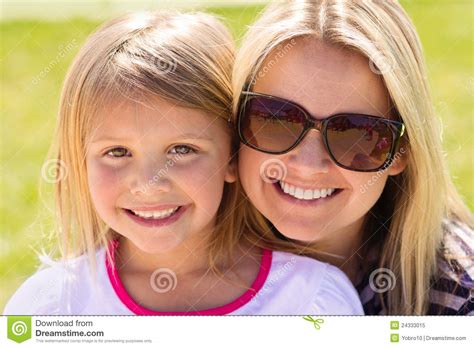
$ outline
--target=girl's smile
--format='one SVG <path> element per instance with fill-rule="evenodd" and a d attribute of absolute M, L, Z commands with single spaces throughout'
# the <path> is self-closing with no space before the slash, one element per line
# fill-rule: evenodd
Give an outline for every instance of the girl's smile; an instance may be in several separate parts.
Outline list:
<path fill-rule="evenodd" d="M 127 101 L 106 109 L 99 117 L 90 140 L 87 162 L 90 191 L 97 211 L 106 224 L 133 243 L 139 250 L 150 253 L 159 253 L 173 250 L 190 238 L 204 238 L 212 233 L 215 216 L 220 204 L 225 181 L 234 181 L 232 169 L 230 165 L 230 139 L 223 120 L 194 109 L 185 108 L 157 98 L 149 98 L 146 104 Z"/>
<path fill-rule="evenodd" d="M 153 207 L 145 207 L 134 209 L 124 209 L 124 212 L 134 221 L 138 224 L 142 226 L 149 227 L 157 227 L 166 226 L 171 224 L 180 219 L 187 209 L 188 209 L 189 205 L 187 206 L 178 206 L 170 207 L 165 209 L 163 206 Z"/>

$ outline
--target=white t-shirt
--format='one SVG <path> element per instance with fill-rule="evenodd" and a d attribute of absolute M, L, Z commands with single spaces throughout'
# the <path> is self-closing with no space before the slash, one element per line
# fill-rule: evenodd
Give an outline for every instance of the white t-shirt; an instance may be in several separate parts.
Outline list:
<path fill-rule="evenodd" d="M 226 314 L 237 315 L 363 315 L 363 310 L 357 292 L 345 274 L 336 267 L 309 258 L 282 252 L 263 250 L 259 274 L 248 291 L 235 300 L 221 307 L 192 312 L 158 312 L 145 308 L 137 303 L 126 291 L 120 280 L 113 262 L 109 264 L 104 247 L 97 252 L 96 282 L 91 275 L 87 256 L 81 256 L 63 263 L 47 261 L 48 267 L 39 271 L 25 281 L 9 301 L 4 310 L 4 315 L 156 315 L 164 314 L 170 315 L 222 315 Z"/>

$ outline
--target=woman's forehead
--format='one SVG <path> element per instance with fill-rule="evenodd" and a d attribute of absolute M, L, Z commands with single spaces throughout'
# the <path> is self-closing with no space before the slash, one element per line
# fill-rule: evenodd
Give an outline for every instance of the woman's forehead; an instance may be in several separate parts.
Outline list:
<path fill-rule="evenodd" d="M 321 116 L 344 112 L 365 113 L 377 115 L 385 115 L 389 113 L 390 107 L 389 97 L 381 76 L 371 70 L 368 58 L 352 50 L 328 44 L 314 38 L 301 38 L 296 40 L 294 45 L 283 54 L 277 50 L 273 51 L 265 60 L 260 69 L 263 73 L 256 81 L 254 91 L 273 95 L 294 101 L 306 108 L 311 114 Z"/>

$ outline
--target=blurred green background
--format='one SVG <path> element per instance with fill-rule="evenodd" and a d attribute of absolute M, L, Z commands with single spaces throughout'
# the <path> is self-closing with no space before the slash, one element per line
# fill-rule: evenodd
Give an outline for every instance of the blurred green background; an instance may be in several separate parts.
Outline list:
<path fill-rule="evenodd" d="M 68 66 L 85 39 L 104 19 L 97 16 L 69 13 L 60 7 L 66 4 L 59 2 L 54 11 L 43 9 L 41 4 L 29 4 L 25 9 L 28 16 L 41 10 L 48 15 L 26 19 L 17 8 L 8 12 L 3 4 L 1 27 L 1 113 L 2 117 L 0 142 L 1 156 L 0 213 L 0 311 L 19 285 L 35 271 L 38 261 L 35 253 L 55 242 L 50 236 L 53 227 L 52 214 L 45 203 L 51 200 L 41 198 L 38 190 L 42 167 L 52 138 L 62 82 Z M 474 85 L 473 62 L 473 8 L 470 1 L 401 1 L 416 25 L 424 47 L 435 106 L 444 126 L 443 140 L 450 169 L 456 185 L 471 209 L 474 209 L 473 160 L 473 105 Z M 253 21 L 263 6 L 258 4 L 245 6 L 205 7 L 206 11 L 220 15 L 230 27 L 237 41 L 241 37 L 247 25 Z M 101 1 L 100 13 L 110 18 L 112 11 L 107 2 Z"/>

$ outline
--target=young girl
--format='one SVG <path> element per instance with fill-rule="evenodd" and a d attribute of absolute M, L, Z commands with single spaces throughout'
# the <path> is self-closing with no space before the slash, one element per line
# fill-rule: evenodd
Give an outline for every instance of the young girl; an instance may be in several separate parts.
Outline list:
<path fill-rule="evenodd" d="M 64 259 L 60 262 L 45 261 L 51 266 L 34 275 L 23 284 L 6 306 L 5 314 L 141 314 L 362 314 L 362 308 L 354 288 L 344 274 L 335 267 L 304 257 L 257 248 L 241 218 L 237 178 L 231 156 L 238 144 L 227 121 L 231 112 L 232 99 L 230 76 L 233 60 L 233 46 L 229 33 L 220 22 L 206 14 L 144 13 L 125 16 L 107 23 L 88 39 L 72 66 L 65 83 L 59 117 L 57 159 L 68 172 L 57 184 L 58 216 L 60 220 Z"/>
<path fill-rule="evenodd" d="M 397 1 L 329 1 L 278 1 L 271 5 L 248 31 L 236 58 L 233 80 L 235 116 L 234 121 L 242 143 L 239 155 L 239 176 L 247 196 L 265 218 L 250 209 L 244 215 L 254 231 L 266 230 L 262 237 L 283 250 L 292 250 L 328 261 L 343 270 L 357 287 L 366 314 L 474 314 L 474 240 L 472 216 L 456 191 L 447 171 L 440 140 L 440 131 L 429 94 L 421 46 L 414 27 Z M 257 174 L 268 173 L 266 178 Z"/>

